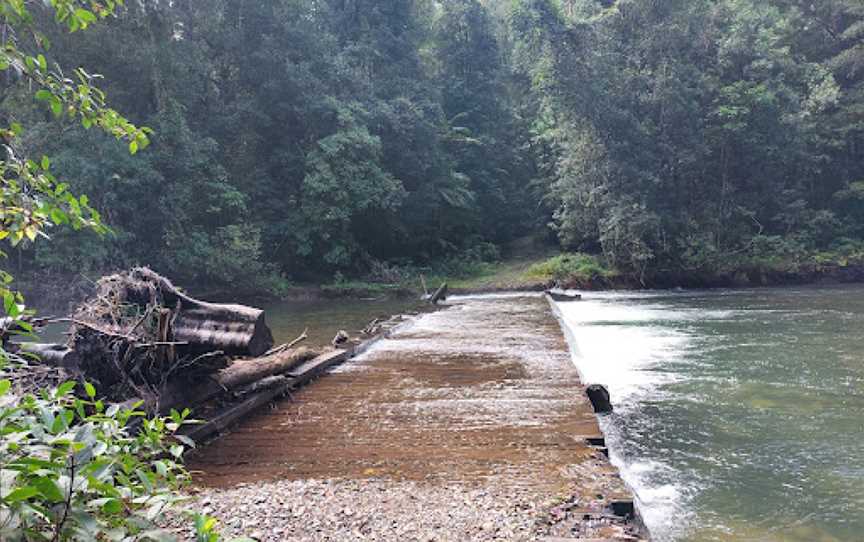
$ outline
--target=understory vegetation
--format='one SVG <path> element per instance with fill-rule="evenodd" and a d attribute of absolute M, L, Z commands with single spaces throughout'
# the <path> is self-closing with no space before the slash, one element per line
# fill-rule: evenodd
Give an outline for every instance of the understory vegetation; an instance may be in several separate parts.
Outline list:
<path fill-rule="evenodd" d="M 589 253 L 636 284 L 661 276 L 711 272 L 735 262 L 772 265 L 830 260 L 849 263 L 864 234 L 864 6 L 856 0 L 663 0 L 487 0 L 280 0 L 246 3 L 230 0 L 203 0 L 192 3 L 133 3 L 118 7 L 109 24 L 96 21 L 76 39 L 50 22 L 51 13 L 35 8 L 32 21 L 54 45 L 43 53 L 47 72 L 68 73 L 79 64 L 108 77 L 99 83 L 113 105 L 134 122 L 150 127 L 148 151 L 130 154 L 105 133 L 89 131 L 68 116 L 57 117 L 29 92 L 27 79 L 8 69 L 0 84 L 0 108 L 6 121 L 26 128 L 16 147 L 31 154 L 51 156 L 52 169 L 99 210 L 111 233 L 102 237 L 89 230 L 45 230 L 56 242 L 42 245 L 23 238 L 9 261 L 19 275 L 99 272 L 144 263 L 190 287 L 279 293 L 295 282 L 344 283 L 398 269 L 431 269 L 458 274 L 496 258 L 484 253 L 528 234 L 549 238 L 560 251 Z"/>
<path fill-rule="evenodd" d="M 551 283 L 559 283 L 563 285 L 590 284 L 603 284 L 615 278 L 616 273 L 608 269 L 595 257 L 590 255 L 566 253 L 533 265 L 525 272 L 528 277 Z"/>

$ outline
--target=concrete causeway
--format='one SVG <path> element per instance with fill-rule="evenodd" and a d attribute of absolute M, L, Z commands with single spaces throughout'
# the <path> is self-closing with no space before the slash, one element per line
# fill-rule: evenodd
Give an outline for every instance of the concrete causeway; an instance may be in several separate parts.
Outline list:
<path fill-rule="evenodd" d="M 632 509 L 632 497 L 603 452 L 603 439 L 558 322 L 544 297 L 526 295 L 501 295 L 455 298 L 442 310 L 420 316 L 368 351 L 287 400 L 257 414 L 195 455 L 189 467 L 197 472 L 197 482 L 217 494 L 243 484 L 312 480 L 348 480 L 373 484 L 408 483 L 428 489 L 457 487 L 513 495 L 535 504 L 512 514 L 531 514 L 534 528 L 511 539 L 636 539 L 638 528 L 626 516 Z M 509 539 L 478 531 L 475 540 Z M 446 526 L 431 539 L 450 540 Z M 299 530 L 286 539 L 305 539 Z"/>

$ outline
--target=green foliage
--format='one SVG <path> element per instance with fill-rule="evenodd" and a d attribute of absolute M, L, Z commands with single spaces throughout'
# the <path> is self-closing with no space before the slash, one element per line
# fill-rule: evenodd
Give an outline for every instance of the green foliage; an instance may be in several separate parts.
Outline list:
<path fill-rule="evenodd" d="M 533 265 L 525 273 L 528 277 L 546 282 L 558 282 L 563 284 L 586 283 L 599 283 L 615 277 L 615 273 L 606 267 L 594 256 L 578 253 L 565 253 Z"/>
<path fill-rule="evenodd" d="M 0 539 L 6 541 L 143 540 L 166 541 L 174 538 L 157 527 L 157 520 L 181 500 L 177 490 L 189 477 L 180 462 L 189 439 L 177 433 L 190 413 L 173 411 L 168 418 L 147 418 L 136 406 L 104 405 L 92 384 L 83 383 L 83 393 L 75 395 L 77 384 L 71 381 L 33 395 L 14 388 L 12 382 L 26 382 L 31 372 L 26 360 L 5 350 L 0 347 Z M 76 67 L 74 80 L 64 76 L 59 64 L 50 70 L 46 55 L 51 41 L 38 26 L 46 14 L 70 32 L 76 32 L 114 14 L 123 1 L 111 0 L 101 3 L 77 0 L 52 0 L 41 5 L 44 11 L 32 13 L 41 6 L 16 0 L 0 0 L 0 16 L 4 18 L 3 47 L 0 56 L 0 69 L 13 75 L 5 81 L 26 81 L 26 95 L 46 104 L 55 118 L 64 122 L 77 119 L 85 130 L 95 126 L 114 138 L 126 141 L 130 155 L 147 146 L 152 130 L 135 126 L 105 104 L 105 93 L 92 84 L 96 77 Z M 8 129 L 0 130 L 6 156 L 0 162 L 0 238 L 15 247 L 47 237 L 50 227 L 69 225 L 74 229 L 104 234 L 106 229 L 86 196 L 73 196 L 67 183 L 59 181 L 51 171 L 52 161 L 46 156 L 30 159 L 21 124 L 14 120 Z M 32 333 L 32 327 L 20 318 L 26 314 L 22 296 L 11 289 L 12 276 L 0 270 L 1 293 L 10 328 Z M 196 524 L 199 540 L 218 541 L 212 519 Z M 24 43 L 36 50 L 25 53 Z"/>
<path fill-rule="evenodd" d="M 56 168 L 94 198 L 114 233 L 97 247 L 92 236 L 64 232 L 59 246 L 33 248 L 27 244 L 21 258 L 25 269 L 97 270 L 144 262 L 184 283 L 208 289 L 232 287 L 239 282 L 262 285 L 278 283 L 280 275 L 305 280 L 338 271 L 351 275 L 363 274 L 373 261 L 410 260 L 418 266 L 468 248 L 475 238 L 500 243 L 523 231 L 530 218 L 529 193 L 523 190 L 531 171 L 531 159 L 520 146 L 524 132 L 506 89 L 509 71 L 500 40 L 500 25 L 480 2 L 465 0 L 438 7 L 421 0 L 394 3 L 371 0 L 340 2 L 277 1 L 244 6 L 221 0 L 206 0 L 203 5 L 143 5 L 119 9 L 112 25 L 94 25 L 76 41 L 38 17 L 34 20 L 55 45 L 52 61 L 60 65 L 88 65 L 111 76 L 104 84 L 114 103 L 156 129 L 147 155 L 124 156 L 102 139 L 69 127 L 68 118 L 50 121 L 37 110 L 28 109 L 20 86 L 8 85 L 0 109 L 19 112 L 36 131 L 27 146 L 52 156 Z M 99 162 L 86 159 L 91 148 L 99 149 Z"/>
<path fill-rule="evenodd" d="M 317 280 L 338 271 L 349 277 L 366 274 L 375 261 L 423 268 L 471 248 L 478 240 L 503 245 L 515 238 L 551 228 L 564 250 L 596 253 L 635 278 L 657 271 L 715 268 L 745 252 L 758 236 L 779 236 L 814 253 L 839 237 L 864 238 L 864 203 L 854 187 L 864 176 L 859 150 L 864 147 L 864 11 L 855 0 L 673 0 L 665 2 L 570 0 L 479 1 L 285 0 L 241 4 L 224 0 L 195 3 L 94 4 L 58 1 L 23 18 L 6 9 L 10 21 L 27 28 L 12 45 L 28 52 L 10 60 L 0 111 L 28 131 L 13 140 L 16 156 L 25 156 L 10 174 L 53 194 L 31 217 L 11 220 L 23 270 L 98 270 L 146 262 L 186 284 L 224 290 L 242 281 L 260 289 L 291 280 Z M 109 225 L 115 234 L 101 242 L 91 235 L 47 229 L 62 218 L 80 226 Z M 114 118 L 103 102 L 106 92 L 123 111 L 156 129 L 158 136 Z M 62 67 L 82 65 L 112 76 L 95 88 L 96 76 L 66 68 L 69 78 L 57 79 Z M 120 136 L 133 151 L 152 141 L 147 155 L 122 153 L 108 140 Z M 43 233 L 63 241 L 48 248 L 31 243 Z M 52 193 L 61 184 L 47 175 L 71 179 L 73 189 Z M 101 126 L 108 136 L 85 133 L 83 126 Z M 80 191 L 90 194 L 93 201 L 68 200 Z M 112 12 L 111 24 L 98 24 Z M 90 207 L 107 210 L 101 218 Z"/>
<path fill-rule="evenodd" d="M 185 422 L 189 412 L 173 413 L 170 418 L 145 419 L 143 412 L 114 405 L 107 407 L 97 399 L 95 389 L 89 384 L 84 385 L 85 399 L 74 396 L 75 382 L 68 382 L 38 395 L 17 396 L 12 392 L 10 380 L 0 380 L 0 475 L 3 483 L 0 492 L 0 537 L 4 540 L 165 540 L 168 535 L 157 528 L 155 520 L 181 500 L 174 491 L 189 477 L 180 463 L 186 442 L 175 433 Z M 140 419 L 140 429 L 133 435 L 127 426 L 132 419 Z"/>
<path fill-rule="evenodd" d="M 516 67 L 531 101 L 539 186 L 550 222 L 565 248 L 602 252 L 610 264 L 641 278 L 657 270 L 720 269 L 769 237 L 800 248 L 802 255 L 826 248 L 840 235 L 859 235 L 862 215 L 854 184 L 864 173 L 857 158 L 864 140 L 859 119 L 864 106 L 861 27 L 864 15 L 859 3 L 837 0 L 821 2 L 730 0 L 721 1 L 619 2 L 605 10 L 599 1 L 557 3 L 546 0 L 515 1 L 510 24 L 515 37 Z"/>
<path fill-rule="evenodd" d="M 303 256 L 322 256 L 324 262 L 337 268 L 348 268 L 357 258 L 362 249 L 355 239 L 354 232 L 362 228 L 364 220 L 380 220 L 381 214 L 397 209 L 404 195 L 402 184 L 380 167 L 381 143 L 379 138 L 371 135 L 365 127 L 350 126 L 318 141 L 317 148 L 307 155 L 306 175 L 303 182 L 301 210 L 304 220 L 297 230 L 299 253 Z"/>
<path fill-rule="evenodd" d="M 74 79 L 65 76 L 59 66 L 51 67 L 47 58 L 50 42 L 46 34 L 39 29 L 30 4 L 15 0 L 2 0 L 0 4 L 0 14 L 4 19 L 3 46 L 0 52 L 0 70 L 27 84 L 28 94 L 45 103 L 56 118 L 77 119 L 85 128 L 96 127 L 118 139 L 127 141 L 132 153 L 148 145 L 150 129 L 137 127 L 106 105 L 104 92 L 94 85 L 95 77 L 79 67 L 74 70 Z M 19 144 L 23 131 L 22 124 L 13 113 L 6 117 L 13 119 L 7 128 L 0 129 L 0 137 L 4 144 L 5 157 L 0 160 L 0 240 L 7 239 L 14 247 L 26 241 L 32 243 L 39 237 L 48 237 L 46 231 L 53 226 L 70 225 L 75 229 L 87 228 L 97 231 L 104 231 L 99 214 L 90 206 L 87 196 L 75 197 L 68 184 L 57 179 L 51 169 L 51 160 L 45 155 L 28 153 Z M 71 32 L 83 29 L 100 19 L 113 15 L 118 5 L 114 0 L 99 4 L 74 0 L 52 0 L 44 8 L 53 14 L 54 21 Z M 16 295 L 5 286 L 12 279 L 4 273 L 0 293 L 7 299 Z M 18 316 L 13 309 L 11 316 Z"/>

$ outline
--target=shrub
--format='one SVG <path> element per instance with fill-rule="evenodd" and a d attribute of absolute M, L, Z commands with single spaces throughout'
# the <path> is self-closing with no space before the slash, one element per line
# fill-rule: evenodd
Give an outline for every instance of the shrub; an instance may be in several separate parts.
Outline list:
<path fill-rule="evenodd" d="M 615 273 L 608 269 L 594 256 L 578 253 L 565 253 L 542 262 L 532 265 L 526 273 L 529 278 L 567 283 L 569 282 L 603 280 L 611 278 Z"/>
<path fill-rule="evenodd" d="M 135 407 L 106 406 L 95 398 L 95 390 L 91 384 L 84 384 L 87 400 L 72 395 L 77 384 L 69 381 L 52 390 L 20 397 L 13 393 L 10 380 L 3 379 L 0 385 L 0 540 L 15 540 L 163 540 L 167 535 L 156 527 L 154 520 L 181 498 L 174 491 L 189 477 L 180 462 L 187 439 L 176 434 L 190 412 L 172 412 L 171 417 L 148 419 Z M 134 435 L 126 428 L 132 419 L 140 419 L 139 429 Z"/>

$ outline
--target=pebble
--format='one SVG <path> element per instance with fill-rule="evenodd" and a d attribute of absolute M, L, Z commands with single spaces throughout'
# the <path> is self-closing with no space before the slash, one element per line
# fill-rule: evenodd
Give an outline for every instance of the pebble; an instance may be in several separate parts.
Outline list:
<path fill-rule="evenodd" d="M 539 523 L 529 502 L 532 496 L 513 491 L 512 487 L 480 490 L 455 484 L 442 486 L 426 482 L 375 480 L 305 480 L 242 485 L 229 489 L 200 489 L 197 497 L 193 495 L 190 505 L 200 510 L 206 506 L 226 537 L 245 536 L 261 542 L 280 542 L 286 540 L 306 542 L 343 541 L 347 542 L 372 540 L 385 541 L 440 542 L 461 541 L 534 541 Z M 177 515 L 168 526 L 184 540 L 195 540 Z M 258 503 L 252 507 L 242 503 Z"/>

